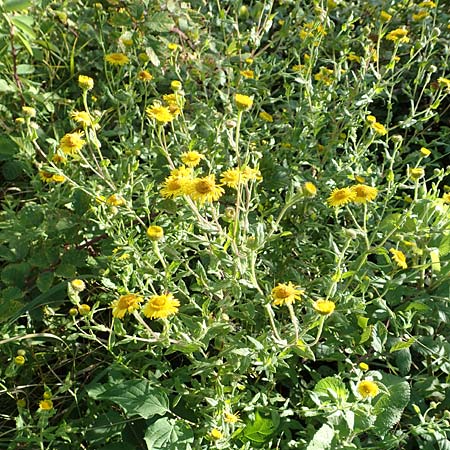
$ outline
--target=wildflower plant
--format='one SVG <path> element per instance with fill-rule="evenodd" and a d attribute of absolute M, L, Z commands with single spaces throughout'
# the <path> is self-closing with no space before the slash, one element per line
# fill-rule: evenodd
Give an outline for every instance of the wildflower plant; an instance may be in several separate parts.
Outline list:
<path fill-rule="evenodd" d="M 351 449 L 443 448 L 450 439 L 447 392 L 449 375 L 450 172 L 448 166 L 450 76 L 448 11 L 443 2 L 256 2 L 129 2 L 64 3 L 1 1 L 0 86 L 4 135 L 0 136 L 1 203 L 0 208 L 0 381 L 2 406 L 0 443 L 9 448 L 46 448 L 251 449 L 258 448 Z"/>

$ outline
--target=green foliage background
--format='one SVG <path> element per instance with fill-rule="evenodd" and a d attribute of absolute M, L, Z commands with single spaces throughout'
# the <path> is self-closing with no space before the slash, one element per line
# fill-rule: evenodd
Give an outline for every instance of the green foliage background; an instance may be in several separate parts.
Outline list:
<path fill-rule="evenodd" d="M 0 124 L 1 207 L 0 216 L 0 390 L 1 448 L 76 449 L 346 449 L 450 449 L 449 320 L 450 269 L 449 196 L 450 112 L 450 16 L 448 2 L 378 1 L 139 1 L 65 2 L 0 0 Z M 199 173 L 216 175 L 243 162 L 260 169 L 263 179 L 238 193 L 227 187 L 219 202 L 198 206 L 184 198 L 166 199 L 160 195 L 161 184 L 186 150 L 205 154 Z M 92 76 L 95 85 L 85 101 L 99 125 L 81 158 L 57 166 L 52 159 L 63 136 L 78 129 L 69 113 L 86 108 L 77 76 Z M 163 320 L 112 319 L 111 302 L 131 291 L 145 297 L 171 291 L 182 304 L 177 314 Z M 162 127 L 145 117 L 145 108 L 171 91 L 172 80 L 182 81 L 183 113 L 170 124 Z M 361 178 L 379 190 L 374 202 L 334 209 L 326 202 L 333 190 L 357 184 Z M 272 306 L 271 290 L 279 283 L 291 282 L 306 292 L 292 308 Z M 380 391 L 374 398 L 362 399 L 356 387 L 363 378 L 375 381 Z M 312 305 L 319 298 L 334 300 L 337 309 L 330 316 L 318 316 Z M 253 107 L 239 115 L 233 99 L 236 92 L 253 97 Z M 103 57 L 116 51 L 128 55 L 130 64 L 110 66 Z M 389 42 L 387 33 L 403 26 L 408 30 L 409 42 Z M 164 239 L 153 243 L 145 233 L 150 224 L 164 228 Z M 404 251 L 408 267 L 402 271 L 391 258 L 390 248 Z M 39 170 L 66 176 L 65 183 L 43 183 Z M 366 119 L 371 114 L 388 129 L 385 135 L 375 133 Z M 114 207 L 103 200 L 114 194 L 122 196 L 126 204 Z M 69 309 L 88 303 L 89 315 L 70 315 Z M 76 294 L 69 282 L 82 278 L 88 289 Z M 52 410 L 37 410 L 44 394 L 52 397 Z M 415 181 L 409 174 L 414 167 L 424 167 L 424 176 Z M 154 78 L 145 84 L 137 74 L 146 69 Z M 305 192 L 306 181 L 318 187 L 316 196 Z M 23 106 L 34 107 L 36 117 L 24 115 Z M 17 364 L 15 358 L 24 352 L 25 364 Z M 392 15 L 390 20 L 380 20 L 382 10 Z M 261 111 L 271 114 L 273 122 L 262 119 Z M 428 157 L 419 151 L 423 146 L 432 152 Z M 253 79 L 241 74 L 252 69 Z M 420 10 L 429 14 L 418 21 Z"/>

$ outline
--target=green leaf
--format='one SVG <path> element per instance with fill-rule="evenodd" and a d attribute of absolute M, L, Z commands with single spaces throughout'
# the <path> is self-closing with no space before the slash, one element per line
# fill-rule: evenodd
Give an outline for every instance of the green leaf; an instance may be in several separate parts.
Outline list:
<path fill-rule="evenodd" d="M 19 288 L 15 287 L 9 287 L 0 291 L 0 322 L 3 322 L 7 320 L 24 306 L 19 300 L 23 298 L 24 294 Z"/>
<path fill-rule="evenodd" d="M 31 265 L 25 261 L 21 263 L 8 264 L 2 271 L 1 274 L 1 279 L 5 284 L 10 285 L 16 286 L 21 288 L 25 287 L 26 280 L 30 274 L 31 270 Z"/>
<path fill-rule="evenodd" d="M 294 352 L 295 353 L 303 358 L 309 359 L 313 361 L 315 361 L 315 355 L 314 353 L 309 346 L 305 344 L 305 342 L 301 339 L 299 339 L 296 344 L 296 345 L 292 346 L 291 348 Z"/>
<path fill-rule="evenodd" d="M 121 433 L 124 428 L 125 428 L 126 424 L 121 414 L 116 411 L 112 410 L 101 415 L 95 419 L 88 429 L 86 433 L 86 438 L 89 443 L 92 444 L 95 442 L 104 442 L 108 440 L 112 437 Z"/>
<path fill-rule="evenodd" d="M 404 349 L 406 349 L 410 347 L 416 340 L 414 337 L 412 337 L 405 342 L 401 341 L 394 344 L 390 349 L 390 353 Z"/>
<path fill-rule="evenodd" d="M 60 277 L 67 278 L 72 278 L 76 276 L 76 266 L 75 266 L 71 264 L 59 264 L 55 271 L 55 274 Z"/>
<path fill-rule="evenodd" d="M 37 279 L 36 284 L 39 290 L 43 293 L 48 291 L 51 287 L 53 283 L 54 277 L 54 273 L 52 272 L 44 272 L 39 275 Z"/>
<path fill-rule="evenodd" d="M 124 409 L 128 415 L 138 415 L 146 419 L 153 417 L 155 415 L 164 415 L 168 410 L 168 399 L 166 393 L 159 388 L 155 387 L 147 380 L 128 380 L 114 385 L 98 396 L 99 399 L 109 400 L 117 404 Z"/>
<path fill-rule="evenodd" d="M 151 31 L 158 32 L 167 32 L 171 30 L 174 26 L 174 22 L 167 13 L 161 12 L 157 12 L 147 19 L 145 24 L 147 28 Z"/>
<path fill-rule="evenodd" d="M 9 160 L 15 155 L 19 152 L 19 148 L 17 144 L 7 136 L 3 135 L 4 136 L 0 136 L 0 161 L 4 161 Z M 8 92 L 4 90 L 3 91 L 1 82 L 4 80 L 0 80 L 0 92 Z"/>
<path fill-rule="evenodd" d="M 327 397 L 334 400 L 338 399 L 344 402 L 348 397 L 348 392 L 343 381 L 337 378 L 331 377 L 327 377 L 322 379 L 318 382 L 314 388 L 314 392 L 317 394 L 323 394 Z"/>
<path fill-rule="evenodd" d="M 184 450 L 190 448 L 190 443 L 194 442 L 194 435 L 192 430 L 188 425 L 181 421 L 164 417 L 164 418 L 159 419 L 148 427 L 144 439 L 147 445 L 148 450 Z"/>
<path fill-rule="evenodd" d="M 327 424 L 323 424 L 319 430 L 315 434 L 313 438 L 307 446 L 306 450 L 324 450 L 329 449 L 332 443 L 334 436 L 334 429 Z"/>
<path fill-rule="evenodd" d="M 394 384 L 388 387 L 389 394 L 383 394 L 375 404 L 373 410 L 374 414 L 377 416 L 374 426 L 375 433 L 382 437 L 387 434 L 392 427 L 400 420 L 404 409 L 408 404 L 410 397 L 410 386 L 405 380 Z"/>
<path fill-rule="evenodd" d="M 11 22 L 23 33 L 23 37 L 30 39 L 35 39 L 36 35 L 32 27 L 34 20 L 32 16 L 22 15 L 18 15 L 10 18 Z"/>
<path fill-rule="evenodd" d="M 395 353 L 395 363 L 399 370 L 401 376 L 406 376 L 410 371 L 412 362 L 412 358 L 411 354 L 410 349 L 404 349 Z"/>
<path fill-rule="evenodd" d="M 4 93 L 13 92 L 16 90 L 14 84 L 10 83 L 3 79 L 0 79 L 0 92 Z M 0 160 L 2 160 L 1 155 L 3 149 L 0 149 Z"/>
<path fill-rule="evenodd" d="M 254 443 L 259 443 L 261 444 L 265 442 L 273 435 L 276 430 L 276 427 L 271 419 L 267 418 L 263 418 L 257 411 L 255 414 L 255 420 L 251 423 L 246 425 L 243 432 L 243 437 L 248 440 Z"/>
<path fill-rule="evenodd" d="M 25 9 L 31 7 L 33 2 L 30 0 L 5 0 L 3 4 L 3 8 L 5 12 L 13 12 Z"/>

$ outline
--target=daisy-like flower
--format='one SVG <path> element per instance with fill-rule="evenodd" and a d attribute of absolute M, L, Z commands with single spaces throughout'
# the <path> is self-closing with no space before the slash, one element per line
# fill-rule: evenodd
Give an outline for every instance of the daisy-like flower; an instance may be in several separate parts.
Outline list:
<path fill-rule="evenodd" d="M 386 128 L 382 124 L 378 122 L 373 122 L 375 123 L 371 123 L 370 127 L 378 134 L 382 135 L 386 135 L 387 133 L 387 132 Z"/>
<path fill-rule="evenodd" d="M 143 70 L 138 73 L 138 79 L 142 81 L 147 82 L 151 81 L 153 78 L 153 77 L 148 71 L 144 70 Z"/>
<path fill-rule="evenodd" d="M 232 168 L 227 170 L 221 174 L 221 180 L 220 178 L 221 183 L 231 188 L 236 189 L 237 189 L 238 185 L 243 182 L 243 179 L 241 171 L 237 168 Z"/>
<path fill-rule="evenodd" d="M 135 294 L 127 294 L 121 296 L 111 304 L 113 317 L 120 319 L 122 319 L 125 315 L 127 313 L 131 314 L 141 306 L 139 304 L 143 301 L 143 297 Z"/>
<path fill-rule="evenodd" d="M 171 112 L 169 108 L 161 105 L 155 102 L 151 107 L 146 108 L 146 112 L 147 116 L 151 119 L 155 119 L 159 124 L 165 124 L 174 120 L 174 116 Z"/>
<path fill-rule="evenodd" d="M 388 22 L 392 19 L 392 15 L 387 12 L 383 10 L 380 14 L 380 20 L 383 22 Z"/>
<path fill-rule="evenodd" d="M 249 167 L 250 166 L 245 166 L 241 171 L 242 175 L 242 179 L 245 181 L 261 181 L 262 179 L 261 173 L 258 169 Z"/>
<path fill-rule="evenodd" d="M 284 304 L 293 304 L 296 300 L 300 300 L 302 295 L 306 292 L 303 290 L 296 289 L 294 283 L 293 285 L 291 281 L 287 284 L 283 283 L 279 283 L 276 287 L 273 288 L 271 293 L 273 300 L 273 304 L 276 306 L 281 306 Z"/>
<path fill-rule="evenodd" d="M 23 114 L 27 117 L 32 118 L 36 116 L 36 112 L 35 108 L 27 106 L 23 106 L 22 109 Z"/>
<path fill-rule="evenodd" d="M 147 236 L 153 241 L 157 241 L 161 240 L 164 236 L 164 232 L 163 228 L 159 226 L 153 225 L 148 228 L 146 232 Z"/>
<path fill-rule="evenodd" d="M 240 420 L 239 413 L 235 413 L 225 412 L 224 415 L 224 421 L 228 423 L 232 423 L 232 424 L 236 423 Z"/>
<path fill-rule="evenodd" d="M 450 92 L 450 79 L 442 77 L 439 77 L 437 80 L 440 86 L 446 88 L 447 92 Z"/>
<path fill-rule="evenodd" d="M 335 189 L 330 195 L 327 200 L 328 204 L 333 207 L 338 207 L 346 204 L 352 201 L 356 198 L 356 193 L 350 188 L 343 188 L 339 189 Z"/>
<path fill-rule="evenodd" d="M 376 117 L 372 115 L 368 115 L 367 117 L 366 115 L 366 120 L 368 124 L 372 124 L 377 122 L 377 121 Z"/>
<path fill-rule="evenodd" d="M 84 111 L 73 111 L 70 113 L 70 117 L 77 123 L 84 127 L 88 127 L 92 125 L 92 120 L 88 112 Z"/>
<path fill-rule="evenodd" d="M 333 81 L 333 70 L 329 69 L 325 67 L 321 67 L 319 72 L 314 75 L 314 79 L 317 81 L 324 83 L 326 85 L 331 85 Z"/>
<path fill-rule="evenodd" d="M 405 269 L 408 267 L 406 261 L 406 257 L 404 253 L 402 251 L 391 248 L 390 252 L 392 255 L 392 259 L 393 259 L 399 268 Z"/>
<path fill-rule="evenodd" d="M 242 70 L 241 72 L 240 70 L 240 75 L 246 78 L 250 79 L 254 79 L 254 71 L 252 70 Z"/>
<path fill-rule="evenodd" d="M 272 123 L 274 120 L 272 115 L 264 111 L 262 111 L 259 113 L 259 117 L 263 120 L 267 122 L 268 122 Z"/>
<path fill-rule="evenodd" d="M 442 197 L 442 199 L 444 202 L 445 203 L 449 203 L 450 205 L 450 192 L 448 193 L 444 193 Z"/>
<path fill-rule="evenodd" d="M 160 191 L 162 196 L 166 198 L 175 198 L 185 194 L 185 186 L 191 182 L 192 168 L 181 166 L 181 167 L 173 169 L 172 170 L 169 177 L 167 177 L 163 183 Z"/>
<path fill-rule="evenodd" d="M 78 80 L 78 84 L 81 89 L 87 91 L 92 90 L 94 86 L 94 81 L 91 77 L 83 75 L 79 75 Z"/>
<path fill-rule="evenodd" d="M 335 309 L 335 304 L 333 301 L 322 299 L 318 299 L 320 300 L 315 301 L 313 305 L 314 310 L 319 314 L 322 315 L 328 315 L 332 314 Z"/>
<path fill-rule="evenodd" d="M 247 110 L 251 108 L 253 104 L 253 99 L 250 97 L 246 95 L 242 94 L 235 94 L 234 100 L 239 110 Z"/>
<path fill-rule="evenodd" d="M 223 437 L 223 433 L 218 429 L 217 428 L 213 428 L 210 432 L 210 435 L 212 439 L 217 440 L 222 438 Z"/>
<path fill-rule="evenodd" d="M 424 7 L 433 8 L 437 6 L 438 5 L 434 2 L 430 0 L 426 0 L 428 1 L 424 1 L 418 4 L 419 7 Z"/>
<path fill-rule="evenodd" d="M 42 411 L 49 411 L 53 409 L 53 404 L 52 400 L 46 399 L 39 401 L 39 410 Z"/>
<path fill-rule="evenodd" d="M 407 36 L 408 34 L 408 30 L 404 28 L 398 28 L 394 30 L 393 30 L 386 35 L 386 39 L 394 42 L 405 43 L 409 42 L 409 38 Z"/>
<path fill-rule="evenodd" d="M 21 355 L 19 355 L 14 358 L 14 363 L 19 366 L 21 366 L 25 364 L 25 357 Z"/>
<path fill-rule="evenodd" d="M 303 185 L 302 190 L 303 194 L 307 197 L 309 197 L 311 198 L 316 196 L 317 192 L 317 187 L 311 182 L 305 182 Z"/>
<path fill-rule="evenodd" d="M 52 158 L 52 162 L 54 162 L 56 164 L 65 164 L 67 161 L 67 159 L 63 156 L 57 153 L 55 153 Z"/>
<path fill-rule="evenodd" d="M 186 166 L 191 167 L 196 167 L 204 157 L 205 156 L 196 151 L 188 151 L 190 152 L 186 152 L 181 155 L 181 160 Z"/>
<path fill-rule="evenodd" d="M 164 318 L 177 313 L 180 305 L 180 302 L 170 293 L 165 294 L 152 296 L 145 305 L 143 309 L 143 313 L 146 317 L 151 319 Z"/>
<path fill-rule="evenodd" d="M 39 171 L 39 176 L 42 181 L 46 183 L 50 183 L 54 181 L 53 178 L 53 174 L 49 172 L 42 170 Z"/>
<path fill-rule="evenodd" d="M 52 178 L 52 181 L 56 183 L 64 183 L 66 181 L 66 177 L 63 175 L 58 174 L 54 174 Z"/>
<path fill-rule="evenodd" d="M 431 151 L 425 147 L 421 147 L 420 150 L 421 155 L 424 157 L 428 157 L 431 153 Z"/>
<path fill-rule="evenodd" d="M 129 61 L 129 57 L 122 53 L 110 53 L 105 56 L 105 61 L 111 64 L 112 65 L 116 65 L 121 66 L 127 64 Z"/>
<path fill-rule="evenodd" d="M 425 172 L 423 168 L 419 167 L 415 168 L 410 168 L 408 172 L 410 177 L 411 178 L 416 181 L 422 177 L 424 176 Z"/>
<path fill-rule="evenodd" d="M 77 292 L 81 292 L 85 290 L 86 286 L 83 280 L 79 279 L 75 279 L 70 282 L 72 289 Z"/>
<path fill-rule="evenodd" d="M 82 149 L 86 142 L 83 138 L 84 132 L 75 132 L 73 133 L 68 133 L 64 135 L 61 139 L 59 143 L 59 147 L 63 153 L 73 156 L 75 155 Z"/>
<path fill-rule="evenodd" d="M 176 92 L 182 89 L 182 85 L 181 81 L 177 80 L 173 80 L 170 85 L 172 90 L 175 92 Z"/>
<path fill-rule="evenodd" d="M 427 17 L 429 16 L 429 12 L 425 10 L 422 10 L 412 15 L 412 20 L 415 21 L 419 21 L 423 20 Z"/>
<path fill-rule="evenodd" d="M 78 310 L 80 314 L 81 315 L 83 316 L 88 315 L 91 310 L 91 307 L 89 305 L 85 304 L 82 304 L 78 306 Z"/>
<path fill-rule="evenodd" d="M 171 43 L 173 42 L 167 44 L 168 49 L 172 51 L 176 51 L 181 49 L 181 46 L 175 43 Z"/>
<path fill-rule="evenodd" d="M 379 393 L 379 389 L 378 385 L 374 382 L 369 380 L 364 380 L 360 382 L 359 382 L 357 386 L 357 390 L 361 397 L 365 398 L 369 398 L 374 397 Z"/>
<path fill-rule="evenodd" d="M 214 174 L 211 174 L 202 178 L 196 178 L 186 185 L 185 186 L 185 193 L 190 196 L 193 200 L 197 201 L 201 204 L 206 202 L 210 202 L 217 201 L 221 197 L 224 192 L 224 189 L 216 184 Z"/>
<path fill-rule="evenodd" d="M 364 184 L 357 184 L 359 185 L 355 185 L 350 188 L 356 195 L 353 201 L 357 203 L 366 203 L 374 200 L 378 194 L 378 189 Z"/>
<path fill-rule="evenodd" d="M 359 368 L 364 371 L 368 371 L 369 369 L 369 365 L 363 362 L 360 362 L 359 364 Z"/>
<path fill-rule="evenodd" d="M 117 194 L 113 194 L 107 198 L 106 203 L 107 203 L 112 206 L 122 206 L 126 204 L 126 203 L 125 199 L 121 196 Z"/>

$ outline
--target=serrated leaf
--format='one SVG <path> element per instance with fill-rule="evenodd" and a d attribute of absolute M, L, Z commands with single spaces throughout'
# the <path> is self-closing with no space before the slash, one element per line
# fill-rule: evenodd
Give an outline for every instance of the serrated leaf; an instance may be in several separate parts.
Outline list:
<path fill-rule="evenodd" d="M 251 423 L 246 425 L 243 432 L 244 439 L 252 442 L 261 444 L 265 442 L 275 433 L 276 427 L 273 423 L 271 419 L 261 417 L 261 416 L 257 411 L 255 414 L 255 420 Z"/>
<path fill-rule="evenodd" d="M 323 424 L 319 430 L 315 434 L 313 438 L 307 446 L 306 450 L 324 450 L 329 449 L 332 443 L 334 436 L 334 429 L 327 424 Z"/>
<path fill-rule="evenodd" d="M 190 448 L 189 444 L 194 441 L 194 435 L 192 430 L 188 425 L 181 421 L 164 417 L 164 418 L 159 419 L 148 427 L 144 439 L 147 445 L 148 450 L 184 450 Z"/>
<path fill-rule="evenodd" d="M 157 12 L 150 17 L 146 22 L 146 26 L 150 31 L 159 32 L 167 32 L 171 30 L 174 26 L 174 22 L 167 13 L 161 12 Z"/>
<path fill-rule="evenodd" d="M 406 349 L 410 347 L 416 340 L 414 337 L 412 337 L 405 342 L 401 341 L 394 344 L 392 346 L 390 349 L 390 353 L 404 349 Z"/>
<path fill-rule="evenodd" d="M 138 415 L 146 419 L 150 418 L 156 415 L 164 415 L 168 410 L 168 399 L 166 393 L 159 388 L 153 387 L 149 381 L 145 380 L 128 380 L 114 385 L 98 396 L 97 398 L 111 401 L 119 405 L 129 415 Z"/>
<path fill-rule="evenodd" d="M 315 385 L 314 390 L 315 394 L 324 394 L 331 399 L 339 399 L 345 401 L 348 397 L 348 392 L 343 381 L 337 378 L 331 377 L 327 377 L 322 379 Z"/>

